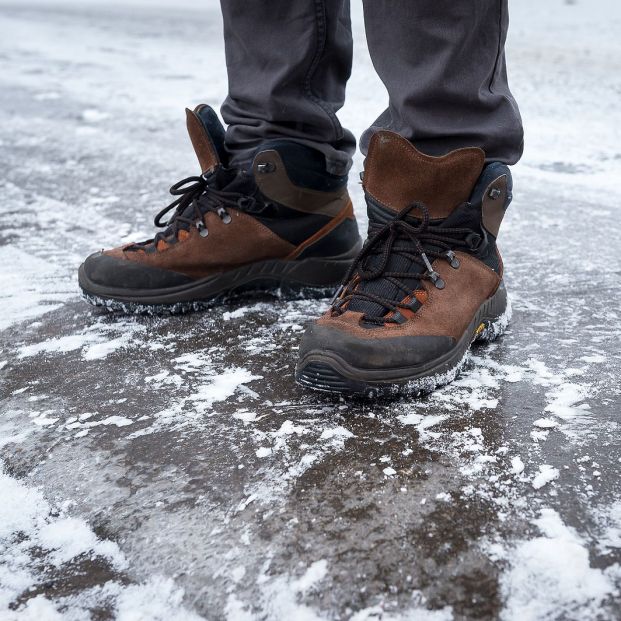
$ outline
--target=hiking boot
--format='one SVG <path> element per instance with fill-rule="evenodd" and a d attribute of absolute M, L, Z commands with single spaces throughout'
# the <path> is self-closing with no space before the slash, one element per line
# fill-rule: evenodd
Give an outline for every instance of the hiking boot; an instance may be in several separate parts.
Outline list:
<path fill-rule="evenodd" d="M 485 154 L 478 148 L 459 149 L 439 158 L 420 154 L 411 143 L 393 132 L 381 131 L 373 136 L 365 163 L 363 182 L 368 208 L 370 235 L 326 314 L 309 327 L 302 339 L 296 373 L 298 384 L 322 391 L 369 396 L 424 393 L 453 380 L 464 362 L 472 341 L 492 341 L 505 330 L 510 314 L 501 261 L 495 242 L 503 216 L 512 198 L 512 179 L 508 167 L 500 163 L 485 164 Z"/>
<path fill-rule="evenodd" d="M 176 199 L 155 216 L 155 225 L 163 229 L 151 239 L 92 254 L 79 268 L 79 284 L 87 301 L 114 310 L 143 313 L 180 312 L 204 308 L 249 291 L 309 297 L 330 296 L 344 277 L 362 245 L 347 188 L 347 176 L 335 176 L 326 172 L 324 156 L 317 150 L 289 141 L 279 140 L 264 143 L 254 157 L 251 172 L 228 167 L 223 128 L 213 110 L 204 104 L 192 111 L 186 110 L 188 131 L 203 174 L 183 179 L 169 190 Z"/>

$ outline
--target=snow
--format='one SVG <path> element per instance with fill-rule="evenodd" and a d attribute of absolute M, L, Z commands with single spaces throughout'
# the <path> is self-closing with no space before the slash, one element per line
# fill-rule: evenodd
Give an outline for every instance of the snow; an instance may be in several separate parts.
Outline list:
<path fill-rule="evenodd" d="M 600 569 L 591 567 L 588 552 L 585 543 L 572 528 L 566 526 L 557 512 L 545 507 L 533 522 L 541 532 L 541 536 L 520 542 L 510 554 L 511 569 L 502 579 L 503 592 L 506 598 L 506 606 L 502 614 L 503 621 L 549 621 L 566 618 L 579 618 L 584 621 L 598 618 L 602 601 L 618 591 L 611 576 Z"/>
<path fill-rule="evenodd" d="M 144 584 L 138 585 L 131 585 L 119 591 L 116 604 L 116 621 L 200 621 L 204 618 L 188 610 L 183 605 L 183 590 L 176 587 L 174 581 L 169 578 L 154 577 Z"/>
<path fill-rule="evenodd" d="M 554 428 L 559 424 L 555 421 L 547 418 L 541 418 L 533 422 L 533 425 L 541 429 L 550 429 Z"/>
<path fill-rule="evenodd" d="M 11 270 L 0 270 L 0 302 L 2 309 L 0 316 L 0 330 L 5 330 L 18 321 L 32 320 L 61 307 L 62 303 L 69 297 L 61 288 L 52 287 L 47 290 L 42 290 L 38 284 L 39 279 L 52 279 L 58 272 L 58 268 L 54 264 L 30 255 L 23 251 L 5 246 L 0 246 L 0 264 L 13 266 Z M 24 280 L 29 284 L 24 287 Z"/>
<path fill-rule="evenodd" d="M 585 404 L 579 405 L 588 393 L 587 387 L 574 383 L 564 382 L 547 394 L 550 401 L 544 410 L 564 420 L 570 420 L 576 417 L 585 415 Z"/>
<path fill-rule="evenodd" d="M 560 474 L 559 470 L 550 465 L 543 464 L 539 466 L 539 471 L 537 475 L 533 478 L 532 483 L 533 488 L 538 490 L 546 485 L 551 482 L 559 478 Z"/>
<path fill-rule="evenodd" d="M 200 386 L 195 393 L 189 399 L 205 408 L 209 408 L 215 403 L 224 401 L 235 394 L 243 385 L 256 380 L 262 379 L 261 375 L 254 375 L 246 369 L 237 367 L 232 367 L 223 370 L 207 384 Z"/>
<path fill-rule="evenodd" d="M 39 528 L 37 534 L 40 545 L 51 552 L 47 558 L 58 567 L 74 558 L 92 551 L 99 555 L 119 561 L 120 553 L 117 545 L 109 541 L 100 541 L 83 519 L 68 517 L 46 523 Z"/>
<path fill-rule="evenodd" d="M 351 431 L 346 428 L 342 426 L 338 426 L 333 428 L 323 430 L 319 438 L 321 440 L 340 440 L 344 441 L 350 438 L 354 437 L 354 435 Z"/>
<path fill-rule="evenodd" d="M 597 541 L 599 550 L 604 553 L 613 552 L 621 548 L 621 501 L 618 501 L 600 511 L 599 516 L 599 521 L 602 522 L 601 527 L 601 532 Z"/>
<path fill-rule="evenodd" d="M 519 456 L 516 456 L 511 459 L 511 472 L 516 475 L 520 474 L 524 471 L 525 467 L 523 461 Z"/>
<path fill-rule="evenodd" d="M 113 326 L 108 326 L 100 322 L 79 333 L 48 339 L 35 344 L 23 346 L 19 349 L 19 358 L 25 358 L 35 356 L 45 353 L 64 353 L 81 350 L 81 358 L 88 361 L 103 359 L 114 352 L 132 345 L 140 335 L 144 333 L 144 327 L 130 321 L 123 321 Z M 118 337 L 110 336 L 119 333 Z"/>
<path fill-rule="evenodd" d="M 327 562 L 323 559 L 314 562 L 306 568 L 303 574 L 297 578 L 282 576 L 272 579 L 263 576 L 264 588 L 264 598 L 261 604 L 266 616 L 255 615 L 240 601 L 233 595 L 229 595 L 225 609 L 227 621 L 258 621 L 262 618 L 268 618 L 274 621 L 287 621 L 295 619 L 301 621 L 321 621 L 322 617 L 309 607 L 299 602 L 298 598 L 316 587 L 327 576 Z"/>
<path fill-rule="evenodd" d="M 454 621 L 454 616 L 449 606 L 438 610 L 429 610 L 422 608 L 414 608 L 403 613 L 393 613 L 385 611 L 381 606 L 374 606 L 359 611 L 352 616 L 350 621 Z"/>

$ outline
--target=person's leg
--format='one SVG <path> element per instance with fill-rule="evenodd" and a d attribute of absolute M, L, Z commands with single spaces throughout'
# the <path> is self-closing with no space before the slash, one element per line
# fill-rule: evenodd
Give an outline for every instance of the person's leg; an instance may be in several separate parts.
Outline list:
<path fill-rule="evenodd" d="M 485 150 L 487 160 L 513 164 L 519 160 L 523 149 L 523 129 L 517 105 L 508 87 L 504 48 L 508 25 L 508 0 L 472 0 L 465 2 L 450 0 L 364 0 L 365 23 L 369 48 L 374 65 L 389 94 L 389 106 L 361 139 L 361 148 L 365 154 L 372 134 L 379 129 L 389 129 L 407 138 L 421 151 L 430 155 L 443 155 L 456 148 L 476 146 Z"/>
<path fill-rule="evenodd" d="M 344 175 L 351 165 L 351 156 L 355 148 L 355 140 L 352 134 L 341 126 L 336 116 L 344 101 L 346 83 L 351 71 L 352 39 L 348 0 L 256 0 L 221 0 L 224 23 L 224 35 L 229 84 L 229 94 L 221 109 L 223 118 L 228 125 L 226 143 L 234 165 L 247 168 L 259 144 L 267 140 L 288 139 L 319 149 L 325 155 L 328 173 Z"/>

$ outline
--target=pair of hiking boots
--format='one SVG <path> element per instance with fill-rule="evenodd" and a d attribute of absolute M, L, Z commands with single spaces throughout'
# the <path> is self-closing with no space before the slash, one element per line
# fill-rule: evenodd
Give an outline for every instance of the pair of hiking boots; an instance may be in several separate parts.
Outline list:
<path fill-rule="evenodd" d="M 485 154 L 478 148 L 459 149 L 441 157 L 425 156 L 399 134 L 379 130 L 370 142 L 363 178 L 369 223 L 368 238 L 362 245 L 347 188 L 347 177 L 327 174 L 322 153 L 291 141 L 277 140 L 264 143 L 256 153 L 250 172 L 228 166 L 223 129 L 213 109 L 203 104 L 187 114 L 187 128 L 203 173 L 171 186 L 175 201 L 156 215 L 155 224 L 162 229 L 153 239 L 91 254 L 79 268 L 79 283 L 86 299 L 93 304 L 131 313 L 181 312 L 207 307 L 248 291 L 277 292 L 308 297 L 330 296 L 338 288 L 327 312 L 307 329 L 301 341 L 295 375 L 298 383 L 321 391 L 370 396 L 426 392 L 455 378 L 473 341 L 491 341 L 502 333 L 508 321 L 509 309 L 496 237 L 511 196 L 511 171 L 502 163 L 485 164 Z"/>

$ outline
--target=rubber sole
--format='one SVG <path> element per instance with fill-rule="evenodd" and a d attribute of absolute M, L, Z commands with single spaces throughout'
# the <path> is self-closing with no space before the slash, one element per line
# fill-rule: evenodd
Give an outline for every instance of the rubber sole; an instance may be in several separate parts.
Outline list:
<path fill-rule="evenodd" d="M 116 313 L 153 315 L 168 314 L 178 314 L 209 309 L 224 303 L 246 297 L 268 294 L 283 299 L 321 298 L 330 296 L 343 279 L 351 263 L 358 253 L 361 246 L 360 242 L 349 251 L 340 256 L 289 261 L 279 260 L 269 260 L 257 262 L 182 285 L 163 289 L 147 290 L 137 290 L 108 287 L 92 282 L 87 276 L 83 265 L 79 267 L 78 278 L 83 298 L 89 303 Z"/>
<path fill-rule="evenodd" d="M 454 380 L 467 360 L 471 345 L 475 342 L 492 342 L 504 333 L 511 317 L 511 306 L 503 283 L 492 297 L 482 304 L 460 341 L 446 354 L 436 360 L 416 368 L 382 369 L 366 369 L 353 366 L 334 352 L 311 350 L 298 363 L 295 374 L 296 382 L 301 386 L 322 392 L 364 398 L 392 398 L 398 396 L 420 396 Z"/>

